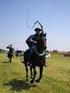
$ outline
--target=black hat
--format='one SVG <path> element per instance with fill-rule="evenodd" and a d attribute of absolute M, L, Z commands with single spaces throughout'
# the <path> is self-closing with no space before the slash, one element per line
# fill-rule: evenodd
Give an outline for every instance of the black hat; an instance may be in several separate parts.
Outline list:
<path fill-rule="evenodd" d="M 43 31 L 39 28 L 35 28 L 34 31 Z"/>

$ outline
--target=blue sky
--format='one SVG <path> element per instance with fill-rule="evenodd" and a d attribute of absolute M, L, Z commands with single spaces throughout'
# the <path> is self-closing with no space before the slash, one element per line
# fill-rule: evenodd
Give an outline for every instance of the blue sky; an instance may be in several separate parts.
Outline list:
<path fill-rule="evenodd" d="M 5 49 L 7 45 L 12 44 L 15 49 L 21 49 L 26 50 L 28 47 L 25 42 L 26 39 L 29 35 L 34 34 L 33 28 L 32 30 L 31 28 L 36 20 L 39 20 L 42 24 L 44 28 L 44 32 L 48 33 L 47 34 L 47 45 L 49 50 L 58 49 L 56 50 L 65 51 L 70 51 L 70 0 L 0 0 L 0 48 L 4 48 Z"/>

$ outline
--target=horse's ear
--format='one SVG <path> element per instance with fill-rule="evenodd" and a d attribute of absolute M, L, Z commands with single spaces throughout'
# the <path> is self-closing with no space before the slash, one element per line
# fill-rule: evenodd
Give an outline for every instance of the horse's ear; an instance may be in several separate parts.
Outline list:
<path fill-rule="evenodd" d="M 43 35 L 46 36 L 46 33 Z"/>

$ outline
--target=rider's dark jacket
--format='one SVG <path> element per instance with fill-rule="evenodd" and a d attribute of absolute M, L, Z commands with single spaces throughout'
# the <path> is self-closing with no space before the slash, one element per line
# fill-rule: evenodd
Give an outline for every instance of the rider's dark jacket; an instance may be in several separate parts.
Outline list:
<path fill-rule="evenodd" d="M 34 41 L 32 40 L 37 41 L 38 35 L 36 34 L 32 34 L 34 35 L 29 36 L 26 41 L 26 42 L 30 49 L 31 47 L 37 45 L 33 42 Z"/>

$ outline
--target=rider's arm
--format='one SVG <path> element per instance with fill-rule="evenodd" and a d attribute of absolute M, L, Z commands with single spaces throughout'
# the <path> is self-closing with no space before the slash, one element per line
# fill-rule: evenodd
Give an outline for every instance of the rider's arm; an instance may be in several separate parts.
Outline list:
<path fill-rule="evenodd" d="M 6 48 L 10 48 L 8 45 Z"/>
<path fill-rule="evenodd" d="M 36 41 L 32 39 L 30 41 L 33 43 L 37 44 L 37 41 Z"/>
<path fill-rule="evenodd" d="M 31 35 L 31 36 L 27 38 L 26 43 L 31 42 L 36 44 L 37 43 L 34 39 L 33 41 L 34 37 L 34 35 Z"/>

